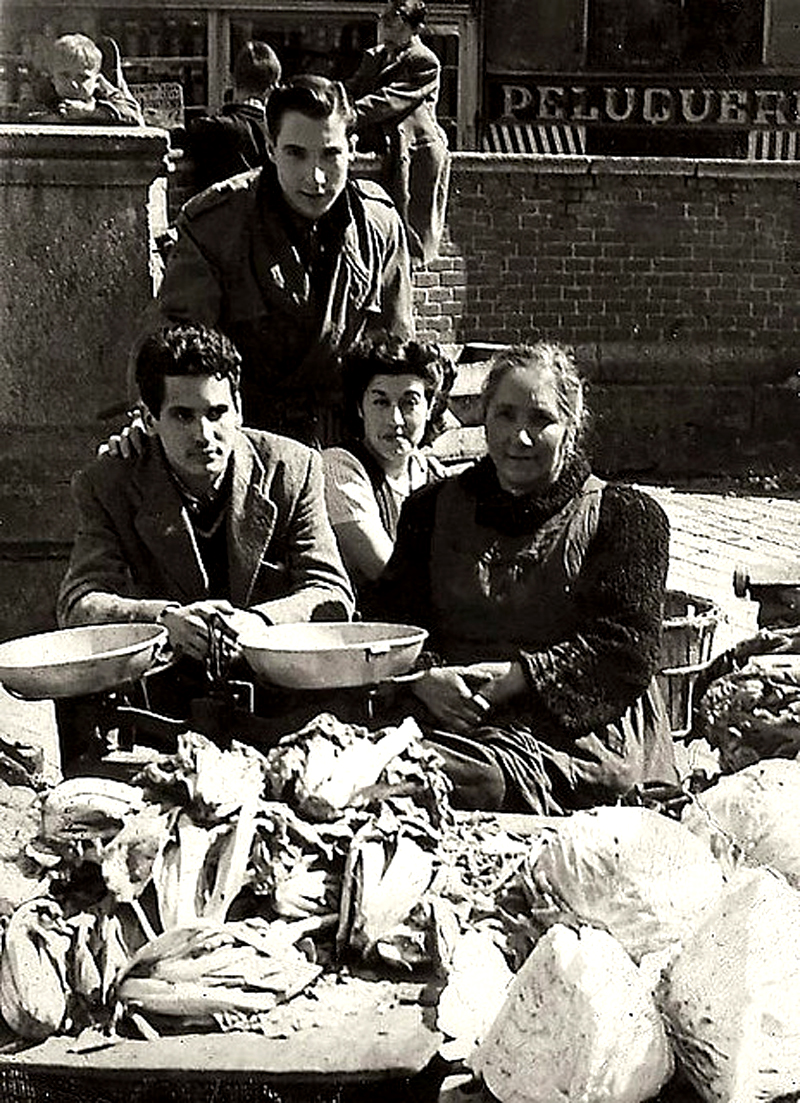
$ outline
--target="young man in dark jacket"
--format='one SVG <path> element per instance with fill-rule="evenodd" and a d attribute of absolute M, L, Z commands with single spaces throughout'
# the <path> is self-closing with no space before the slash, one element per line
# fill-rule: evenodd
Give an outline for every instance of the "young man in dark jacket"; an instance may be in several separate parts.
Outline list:
<path fill-rule="evenodd" d="M 355 116 L 342 85 L 319 76 L 302 76 L 272 93 L 267 108 L 269 162 L 264 168 L 217 184 L 187 203 L 178 218 L 176 238 L 157 302 L 162 318 L 174 321 L 195 321 L 218 327 L 232 339 L 243 356 L 241 385 L 244 421 L 249 426 L 274 430 L 320 446 L 338 442 L 342 435 L 340 354 L 368 332 L 390 332 L 406 340 L 413 336 L 410 262 L 405 232 L 398 212 L 382 188 L 373 182 L 349 179 Z"/>

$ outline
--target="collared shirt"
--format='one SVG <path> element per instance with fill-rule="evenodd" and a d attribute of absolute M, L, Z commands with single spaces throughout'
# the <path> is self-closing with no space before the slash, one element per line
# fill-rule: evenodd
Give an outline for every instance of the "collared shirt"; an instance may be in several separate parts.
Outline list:
<path fill-rule="evenodd" d="M 226 599 L 230 597 L 227 537 L 225 522 L 231 497 L 233 465 L 231 456 L 225 470 L 203 494 L 199 495 L 188 488 L 171 466 L 167 464 L 170 474 L 187 512 L 199 554 L 208 577 L 209 598 Z"/>

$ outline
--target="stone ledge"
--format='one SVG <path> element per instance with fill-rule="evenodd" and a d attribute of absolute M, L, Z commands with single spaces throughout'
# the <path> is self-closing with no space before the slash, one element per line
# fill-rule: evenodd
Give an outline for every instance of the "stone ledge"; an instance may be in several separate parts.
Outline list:
<path fill-rule="evenodd" d="M 0 159 L 3 165 L 3 181 L 5 185 L 32 185 L 71 186 L 76 185 L 134 187 L 148 185 L 168 172 L 169 135 L 167 131 L 153 128 L 126 127 L 72 126 L 67 124 L 31 125 L 3 123 L 0 127 Z"/>
<path fill-rule="evenodd" d="M 750 161 L 742 159 L 708 159 L 637 157 L 598 157 L 587 155 L 558 155 L 457 152 L 452 153 L 452 171 L 495 174 L 499 171 L 524 174 L 557 174 L 583 177 L 620 175 L 679 176 L 688 178 L 783 179 L 800 179 L 800 162 L 778 161 Z"/>

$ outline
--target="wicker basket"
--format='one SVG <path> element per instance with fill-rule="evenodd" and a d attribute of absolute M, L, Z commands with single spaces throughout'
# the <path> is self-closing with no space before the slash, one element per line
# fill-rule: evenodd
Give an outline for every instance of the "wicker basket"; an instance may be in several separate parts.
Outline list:
<path fill-rule="evenodd" d="M 680 591 L 667 591 L 663 626 L 660 670 L 658 680 L 667 710 L 674 739 L 685 737 L 691 730 L 694 687 L 698 674 L 710 665 L 716 626 L 725 619 L 722 611 L 709 600 Z"/>

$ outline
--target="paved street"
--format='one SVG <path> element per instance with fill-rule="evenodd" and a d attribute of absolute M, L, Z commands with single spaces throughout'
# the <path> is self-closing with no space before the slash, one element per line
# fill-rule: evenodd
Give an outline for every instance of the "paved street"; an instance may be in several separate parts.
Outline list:
<path fill-rule="evenodd" d="M 758 606 L 752 601 L 735 597 L 733 589 L 733 572 L 738 565 L 768 564 L 774 569 L 786 566 L 788 577 L 800 567 L 800 501 L 796 498 L 742 495 L 725 492 L 694 491 L 667 487 L 641 486 L 661 503 L 671 522 L 671 562 L 668 583 L 671 588 L 710 598 L 725 610 L 729 621 L 716 632 L 714 651 L 722 649 L 729 641 L 742 638 L 754 630 Z"/>

